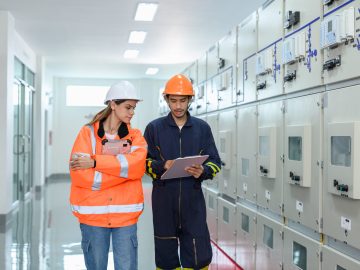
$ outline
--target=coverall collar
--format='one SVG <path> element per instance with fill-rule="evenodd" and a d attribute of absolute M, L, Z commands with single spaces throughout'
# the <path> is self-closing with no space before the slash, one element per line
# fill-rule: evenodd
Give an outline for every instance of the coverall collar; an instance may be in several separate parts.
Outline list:
<path fill-rule="evenodd" d="M 178 127 L 170 111 L 169 114 L 168 114 L 166 119 L 168 124 L 171 126 L 175 126 Z M 187 120 L 184 125 L 185 126 L 192 126 L 193 124 L 192 118 L 189 112 L 188 111 L 186 112 L 187 116 Z"/>

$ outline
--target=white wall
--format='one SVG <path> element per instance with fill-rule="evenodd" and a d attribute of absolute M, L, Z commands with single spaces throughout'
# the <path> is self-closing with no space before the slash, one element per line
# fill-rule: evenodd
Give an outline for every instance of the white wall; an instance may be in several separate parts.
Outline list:
<path fill-rule="evenodd" d="M 59 174 L 68 173 L 68 161 L 73 143 L 81 127 L 89 121 L 85 116 L 93 115 L 105 107 L 66 107 L 66 85 L 111 85 L 121 79 L 112 80 L 106 79 L 83 79 L 61 78 L 54 79 L 54 100 L 52 124 L 53 144 L 51 147 L 51 165 L 50 174 Z M 143 132 L 148 122 L 154 119 L 158 116 L 158 98 L 159 88 L 164 85 L 164 81 L 144 79 L 134 80 L 130 80 L 140 92 L 143 101 L 138 104 L 132 122 L 132 126 L 139 129 Z"/>
<path fill-rule="evenodd" d="M 11 210 L 13 186 L 12 182 L 13 176 L 12 152 L 13 142 L 12 138 L 13 132 L 13 98 L 12 91 L 13 87 L 14 65 L 14 20 L 10 13 L 5 11 L 0 11 L 0 90 L 0 120 L 3 127 L 2 132 L 0 132 L 0 143 L 1 147 L 0 156 L 0 214 L 6 214 Z"/>
<path fill-rule="evenodd" d="M 37 59 L 37 65 L 36 69 L 37 71 L 35 78 L 36 79 L 35 84 L 34 109 L 34 120 L 33 143 L 33 155 L 34 159 L 33 161 L 34 171 L 33 175 L 34 179 L 34 186 L 42 186 L 45 182 L 45 172 L 44 168 L 45 160 L 45 133 L 44 129 L 45 125 L 45 99 L 44 76 L 44 66 L 45 64 L 44 59 L 39 56 Z"/>
<path fill-rule="evenodd" d="M 53 90 L 54 84 L 53 80 L 54 76 L 52 70 L 49 66 L 47 62 L 45 62 L 45 67 L 43 73 L 42 86 L 45 97 L 44 98 L 44 138 L 44 145 L 45 149 L 44 158 L 44 171 L 45 177 L 49 177 L 51 175 L 52 161 L 51 163 L 52 149 L 52 145 L 50 145 L 50 138 L 53 127 L 53 112 L 54 92 Z"/>
<path fill-rule="evenodd" d="M 15 43 L 14 41 L 14 52 L 15 56 L 31 70 L 36 73 L 37 67 L 37 57 L 33 50 L 30 47 L 24 40 L 16 31 L 14 34 Z"/>
<path fill-rule="evenodd" d="M 18 58 L 33 71 L 36 72 L 36 55 L 32 50 L 15 30 L 15 20 L 9 12 L 5 11 L 0 11 L 0 90 L 0 116 L 1 122 L 4 127 L 0 135 L 1 154 L 0 155 L 0 214 L 6 214 L 10 212 L 12 206 L 13 198 L 13 131 L 14 116 L 13 101 L 14 66 L 14 55 Z M 37 156 L 34 157 L 36 160 Z"/>

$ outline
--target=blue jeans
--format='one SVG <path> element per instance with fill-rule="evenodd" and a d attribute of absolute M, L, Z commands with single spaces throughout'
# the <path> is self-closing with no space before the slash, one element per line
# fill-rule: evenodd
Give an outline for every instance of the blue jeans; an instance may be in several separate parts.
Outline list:
<path fill-rule="evenodd" d="M 113 253 L 115 270 L 137 270 L 138 266 L 137 265 L 137 224 L 129 226 L 116 228 L 107 228 L 94 226 L 90 226 L 85 224 L 80 224 L 80 227 L 82 235 L 82 243 L 81 243 L 84 255 L 85 263 L 88 270 L 107 270 L 108 256 L 110 244 L 110 238 L 112 238 Z"/>

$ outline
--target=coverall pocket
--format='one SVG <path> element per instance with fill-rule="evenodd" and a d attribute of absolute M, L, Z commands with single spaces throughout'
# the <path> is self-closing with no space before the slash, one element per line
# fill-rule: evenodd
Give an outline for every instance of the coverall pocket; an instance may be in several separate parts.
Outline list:
<path fill-rule="evenodd" d="M 212 250 L 210 242 L 210 239 L 206 237 L 197 237 L 193 239 L 192 243 L 193 247 L 193 253 L 195 266 L 200 267 L 204 267 L 210 264 L 212 259 Z"/>

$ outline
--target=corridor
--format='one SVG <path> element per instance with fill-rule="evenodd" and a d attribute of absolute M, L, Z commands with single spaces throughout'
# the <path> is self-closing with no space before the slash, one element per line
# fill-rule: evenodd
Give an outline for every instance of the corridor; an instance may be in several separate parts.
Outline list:
<path fill-rule="evenodd" d="M 0 223 L 0 270 L 25 270 L 29 269 L 34 270 L 81 270 L 86 269 L 81 248 L 81 238 L 80 231 L 77 219 L 71 213 L 68 200 L 70 188 L 70 181 L 66 178 L 61 179 L 50 179 L 46 185 L 44 191 L 36 191 L 20 201 L 16 211 L 12 213 L 12 217 L 7 224 Z M 151 180 L 146 176 L 144 176 L 143 184 L 145 199 L 145 207 L 138 224 L 138 238 L 139 246 L 138 250 L 139 258 L 139 270 L 155 270 L 154 256 L 153 235 L 151 201 Z M 240 270 L 220 251 L 214 247 L 214 258 L 210 270 Z M 108 270 L 114 269 L 112 257 L 110 252 L 109 259 Z"/>

